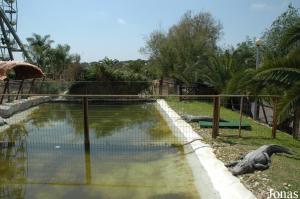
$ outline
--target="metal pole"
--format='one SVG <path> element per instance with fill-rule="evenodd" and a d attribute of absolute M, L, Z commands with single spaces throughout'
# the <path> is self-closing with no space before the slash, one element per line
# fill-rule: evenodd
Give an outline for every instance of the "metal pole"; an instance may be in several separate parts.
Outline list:
<path fill-rule="evenodd" d="M 5 27 L 2 19 L 0 17 L 0 24 L 1 30 L 3 34 L 4 39 L 7 46 L 8 51 L 10 59 L 10 60 L 14 60 L 14 59 L 11 47 L 9 37 L 8 39 L 7 33 L 5 29 Z"/>
<path fill-rule="evenodd" d="M 261 46 L 257 45 L 256 52 L 256 70 L 260 69 L 259 68 L 260 62 L 260 47 Z"/>
<path fill-rule="evenodd" d="M 213 116 L 213 121 L 212 138 L 215 139 L 216 139 L 219 134 L 219 127 L 220 111 L 220 97 L 218 96 L 219 97 L 214 97 L 214 101 Z"/>
<path fill-rule="evenodd" d="M 256 45 L 256 70 L 260 69 L 259 68 L 260 62 L 260 44 L 259 42 L 261 41 L 257 40 Z M 254 120 L 259 120 L 259 109 L 258 100 L 259 99 L 255 98 L 253 114 L 254 118 Z"/>

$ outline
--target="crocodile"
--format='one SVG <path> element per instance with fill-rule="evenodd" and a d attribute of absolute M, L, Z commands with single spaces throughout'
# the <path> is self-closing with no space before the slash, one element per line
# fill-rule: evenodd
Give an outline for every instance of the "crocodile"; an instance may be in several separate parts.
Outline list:
<path fill-rule="evenodd" d="M 288 149 L 278 145 L 263 145 L 257 149 L 253 151 L 252 151 L 245 155 L 241 157 L 240 161 L 235 161 L 226 165 L 226 167 L 228 167 L 232 174 L 236 176 L 248 173 L 252 173 L 257 170 L 264 170 L 268 169 L 271 165 L 271 157 L 273 154 L 280 153 L 292 154 L 292 152 Z"/>

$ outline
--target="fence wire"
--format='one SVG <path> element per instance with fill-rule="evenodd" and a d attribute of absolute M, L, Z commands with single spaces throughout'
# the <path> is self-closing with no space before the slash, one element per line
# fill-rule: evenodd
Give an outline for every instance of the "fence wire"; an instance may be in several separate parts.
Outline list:
<path fill-rule="evenodd" d="M 187 137 L 194 135 L 172 134 L 175 130 L 166 121 L 157 109 L 156 99 L 164 99 L 168 104 L 180 117 L 188 122 L 196 132 L 210 143 L 215 120 L 214 105 L 217 96 L 219 106 L 218 133 L 221 139 L 228 137 L 260 138 L 264 139 L 271 138 L 274 110 L 274 96 L 251 96 L 169 95 L 164 96 L 150 95 L 71 95 L 22 93 L 19 100 L 5 101 L 0 107 L 0 113 L 2 117 L 15 112 L 5 120 L 6 124 L 1 127 L 0 140 L 0 198 L 29 198 L 30 194 L 39 193 L 37 186 L 47 186 L 52 187 L 44 192 L 50 196 L 54 186 L 68 186 L 73 191 L 80 186 L 97 186 L 99 191 L 91 190 L 97 194 L 108 194 L 109 190 L 112 198 L 118 198 L 122 195 L 126 198 L 166 198 L 170 197 L 191 198 L 198 198 L 192 172 L 186 160 L 187 156 L 192 155 L 193 151 L 188 146 Z M 85 140 L 85 134 L 84 119 L 88 119 L 88 130 L 89 138 L 88 149 Z M 28 103 L 24 99 L 34 101 L 21 112 L 11 107 L 21 107 L 23 103 Z M 86 118 L 84 114 L 84 107 L 82 103 L 84 98 L 88 98 L 88 108 Z M 262 125 L 257 122 L 265 123 L 269 127 L 267 132 L 262 133 Z M 6 94 L 5 97 L 15 98 L 19 94 Z M 84 197 L 83 192 L 74 198 Z M 115 193 L 111 193 L 112 188 L 118 189 Z M 256 121 L 253 120 L 257 109 Z"/>

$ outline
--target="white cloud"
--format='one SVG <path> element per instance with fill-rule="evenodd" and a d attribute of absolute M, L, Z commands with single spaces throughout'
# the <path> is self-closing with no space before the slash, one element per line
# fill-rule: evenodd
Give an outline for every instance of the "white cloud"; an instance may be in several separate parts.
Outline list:
<path fill-rule="evenodd" d="M 118 18 L 117 20 L 117 24 L 118 23 L 121 25 L 126 25 L 128 23 L 122 18 Z"/>
<path fill-rule="evenodd" d="M 254 3 L 252 4 L 251 5 L 251 9 L 256 10 L 266 10 L 271 8 L 271 6 L 267 4 L 263 3 Z"/>

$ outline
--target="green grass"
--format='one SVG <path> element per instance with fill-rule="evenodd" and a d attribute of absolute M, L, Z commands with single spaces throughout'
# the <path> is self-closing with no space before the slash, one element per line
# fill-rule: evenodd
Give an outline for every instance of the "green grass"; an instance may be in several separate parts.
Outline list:
<path fill-rule="evenodd" d="M 206 142 L 215 145 L 221 145 L 225 148 L 220 147 L 216 152 L 217 157 L 225 162 L 231 161 L 236 158 L 241 154 L 257 148 L 262 145 L 269 144 L 277 144 L 288 148 L 297 154 L 293 156 L 279 155 L 275 155 L 271 158 L 273 162 L 271 168 L 263 172 L 263 176 L 267 176 L 270 180 L 267 182 L 261 182 L 272 188 L 279 190 L 284 190 L 288 189 L 296 191 L 299 191 L 300 187 L 300 162 L 299 158 L 300 150 L 300 141 L 293 139 L 291 135 L 280 131 L 277 131 L 276 139 L 272 139 L 271 136 L 272 129 L 269 127 L 256 122 L 250 118 L 246 117 L 243 117 L 243 121 L 251 125 L 252 129 L 250 130 L 242 130 L 242 137 L 238 138 L 239 131 L 234 129 L 220 129 L 220 136 L 215 140 L 211 139 L 211 129 L 207 129 L 205 130 L 201 129 L 197 123 L 192 124 L 195 130 L 199 132 Z M 177 99 L 167 99 L 168 104 L 179 114 L 182 115 L 186 114 L 195 115 L 212 116 L 213 110 L 212 103 L 196 101 L 180 102 Z M 222 119 L 239 121 L 240 116 L 239 113 L 222 107 L 220 112 L 220 116 Z M 261 177 L 257 177 L 256 181 L 260 181 Z M 286 183 L 292 185 L 287 188 Z M 251 178 L 251 175 L 247 175 L 246 178 Z M 259 173 L 258 176 L 262 176 Z"/>

